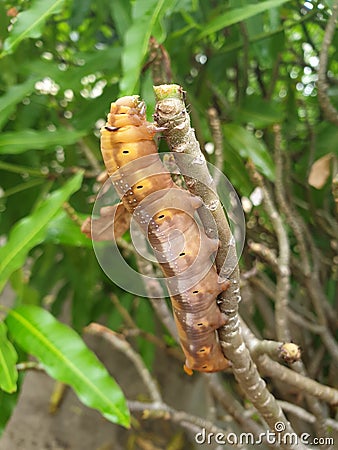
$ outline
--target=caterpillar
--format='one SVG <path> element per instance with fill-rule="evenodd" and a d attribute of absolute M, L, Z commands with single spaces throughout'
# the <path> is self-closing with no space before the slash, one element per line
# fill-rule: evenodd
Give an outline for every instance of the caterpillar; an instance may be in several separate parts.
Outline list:
<path fill-rule="evenodd" d="M 150 123 L 146 119 L 144 102 L 139 100 L 139 96 L 125 96 L 112 103 L 106 124 L 101 130 L 101 151 L 107 171 L 127 211 L 131 213 L 147 237 L 162 270 L 166 278 L 181 346 L 186 358 L 184 371 L 190 375 L 195 371 L 214 372 L 224 370 L 229 366 L 229 362 L 223 355 L 217 335 L 216 330 L 226 323 L 226 317 L 219 309 L 216 302 L 217 296 L 229 286 L 229 281 L 219 281 L 219 277 L 210 257 L 218 248 L 218 240 L 209 238 L 193 215 L 201 205 L 203 200 L 176 185 L 160 159 L 154 137 L 158 130 L 154 123 Z"/>

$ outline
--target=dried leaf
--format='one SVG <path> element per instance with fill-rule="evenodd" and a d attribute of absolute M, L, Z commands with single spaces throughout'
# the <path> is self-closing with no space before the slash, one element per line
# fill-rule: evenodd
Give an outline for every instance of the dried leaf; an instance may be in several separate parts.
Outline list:
<path fill-rule="evenodd" d="M 122 203 L 112 206 L 107 206 L 100 209 L 100 218 L 92 220 L 89 216 L 84 222 L 81 228 L 81 231 L 90 238 L 95 241 L 104 241 L 115 240 L 120 237 L 129 229 L 131 216 Z"/>
<path fill-rule="evenodd" d="M 311 168 L 308 180 L 309 185 L 313 186 L 317 189 L 321 189 L 325 184 L 330 174 L 330 162 L 333 156 L 333 153 L 328 153 L 314 162 Z"/>

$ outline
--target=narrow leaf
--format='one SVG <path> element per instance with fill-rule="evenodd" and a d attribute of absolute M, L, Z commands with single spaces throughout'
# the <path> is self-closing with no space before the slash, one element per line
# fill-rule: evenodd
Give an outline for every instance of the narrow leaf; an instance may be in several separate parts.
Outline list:
<path fill-rule="evenodd" d="M 130 27 L 131 21 L 131 2 L 127 2 L 123 0 L 115 0 L 114 3 L 109 2 L 110 12 L 115 24 L 119 35 L 122 40 L 126 31 Z"/>
<path fill-rule="evenodd" d="M 243 102 L 243 103 L 238 109 L 234 111 L 232 116 L 234 121 L 235 122 L 244 124 L 248 123 L 252 124 L 256 128 L 264 128 L 272 124 L 280 122 L 283 120 L 283 113 L 280 104 L 274 102 L 270 102 L 263 99 L 258 96 L 253 95 L 247 97 Z"/>
<path fill-rule="evenodd" d="M 8 241 L 4 246 L 0 248 L 0 292 L 1 292 L 11 273 L 21 267 L 25 260 L 27 253 L 35 246 L 42 242 L 45 236 L 47 227 L 51 220 L 58 212 L 65 201 L 75 192 L 81 187 L 82 172 L 77 174 L 60 189 L 54 192 L 45 200 L 38 207 L 32 214 L 19 221 L 12 229 Z"/>
<path fill-rule="evenodd" d="M 274 167 L 272 159 L 263 141 L 255 138 L 254 135 L 244 128 L 236 124 L 226 124 L 223 128 L 225 138 L 228 144 L 243 158 L 251 158 L 258 169 L 270 180 L 274 180 Z"/>
<path fill-rule="evenodd" d="M 78 334 L 67 326 L 59 322 L 48 312 L 36 306 L 22 306 L 10 311 L 6 319 L 9 330 L 18 344 L 26 351 L 39 359 L 48 374 L 57 380 L 70 385 L 84 404 L 100 411 L 104 417 L 113 422 L 128 427 L 130 422 L 129 414 L 124 396 L 119 387 L 96 357 L 87 347 Z"/>
<path fill-rule="evenodd" d="M 141 70 L 141 66 L 148 49 L 149 38 L 153 34 L 155 27 L 157 28 L 161 17 L 165 11 L 172 7 L 173 0 L 168 1 L 162 0 L 137 0 L 133 6 L 133 22 L 131 26 L 127 31 L 125 36 L 124 51 L 122 55 L 122 59 L 123 77 L 120 83 L 121 92 L 125 94 L 130 94 L 134 93 L 138 82 Z"/>
<path fill-rule="evenodd" d="M 3 47 L 3 52 L 1 56 L 12 53 L 22 40 L 29 38 L 36 38 L 40 37 L 45 21 L 53 14 L 58 13 L 63 5 L 64 0 L 36 0 L 32 3 L 31 8 L 18 14 L 17 19 L 9 36 L 5 41 Z"/>
<path fill-rule="evenodd" d="M 291 0 L 269 0 L 267 1 L 259 2 L 255 4 L 250 4 L 243 7 L 238 8 L 226 11 L 225 13 L 218 16 L 214 19 L 210 21 L 200 34 L 198 37 L 200 39 L 224 28 L 247 19 L 272 8 L 277 7 Z"/>
<path fill-rule="evenodd" d="M 0 135 L 0 154 L 18 154 L 32 149 L 36 150 L 49 148 L 58 145 L 62 142 L 63 146 L 76 143 L 80 138 L 87 133 L 83 131 L 78 131 L 59 128 L 54 131 L 50 131 L 46 130 L 42 131 L 37 131 L 29 129 L 15 132 L 5 132 Z"/>
<path fill-rule="evenodd" d="M 0 388 L 4 391 L 8 393 L 14 393 L 17 389 L 17 385 L 18 373 L 15 365 L 17 361 L 17 354 L 11 342 L 7 338 L 7 330 L 6 326 L 4 322 L 0 322 Z"/>
<path fill-rule="evenodd" d="M 47 227 L 45 241 L 50 242 L 56 244 L 62 244 L 74 246 L 79 247 L 92 247 L 92 243 L 81 231 L 80 226 L 73 221 L 71 219 L 66 213 L 65 211 L 60 211 L 50 222 Z"/>

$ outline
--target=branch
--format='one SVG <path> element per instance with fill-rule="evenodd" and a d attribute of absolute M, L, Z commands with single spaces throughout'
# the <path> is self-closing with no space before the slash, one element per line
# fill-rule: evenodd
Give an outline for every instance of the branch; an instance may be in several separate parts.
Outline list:
<path fill-rule="evenodd" d="M 89 146 L 87 144 L 84 139 L 79 140 L 79 145 L 81 150 L 91 166 L 95 174 L 98 175 L 102 170 L 101 166 L 96 157 Z"/>
<path fill-rule="evenodd" d="M 162 287 L 159 282 L 155 280 L 154 270 L 152 264 L 142 258 L 138 257 L 135 252 L 136 262 L 137 260 L 137 266 L 141 273 L 153 279 L 145 283 L 146 291 L 149 299 L 158 317 L 168 330 L 177 343 L 179 341 L 178 334 L 174 320 L 171 312 L 165 300 L 165 296 Z"/>
<path fill-rule="evenodd" d="M 149 40 L 149 65 L 151 65 L 152 76 L 153 82 L 155 85 L 163 83 L 171 82 L 172 78 L 172 74 L 170 58 L 168 53 L 163 45 L 159 44 L 155 38 L 152 35 Z"/>
<path fill-rule="evenodd" d="M 210 208 L 218 230 L 220 242 L 220 249 L 216 257 L 216 266 L 220 271 L 227 256 L 230 257 L 231 262 L 237 261 L 235 246 L 230 246 L 232 235 L 230 228 L 221 206 L 212 180 L 194 132 L 190 124 L 190 119 L 185 107 L 182 88 L 177 85 L 164 85 L 154 87 L 157 100 L 156 111 L 154 116 L 159 126 L 165 127 L 164 135 L 171 150 L 182 152 L 191 155 L 198 164 L 190 164 L 189 168 L 179 167 L 182 173 L 189 173 L 189 178 L 195 180 L 194 183 L 187 184 L 192 193 L 201 197 L 205 205 L 217 205 L 216 208 Z M 235 269 L 229 277 L 231 284 L 227 291 L 220 295 L 220 308 L 228 317 L 228 323 L 219 330 L 220 341 L 226 357 L 230 359 L 235 377 L 247 396 L 273 430 L 276 423 L 281 421 L 286 429 L 281 434 L 281 438 L 286 433 L 293 433 L 293 429 L 285 417 L 280 407 L 266 386 L 250 356 L 249 352 L 242 338 L 238 314 L 238 303 L 241 299 L 239 290 L 240 280 L 238 265 L 234 264 Z M 306 449 L 300 442 L 298 445 L 284 444 L 280 448 L 289 449 Z M 224 272 L 219 274 L 224 277 Z"/>
<path fill-rule="evenodd" d="M 128 401 L 128 406 L 132 412 L 142 412 L 142 419 L 158 419 L 160 418 L 169 420 L 183 427 L 194 434 L 200 433 L 204 429 L 209 435 L 209 432 L 213 436 L 219 435 L 226 439 L 229 432 L 216 426 L 212 422 L 182 411 L 178 411 L 161 402 L 155 403 L 149 403 L 134 401 Z M 233 444 L 234 447 L 239 448 L 244 448 L 239 444 Z"/>
<path fill-rule="evenodd" d="M 268 248 L 265 244 L 261 243 L 254 242 L 250 240 L 249 242 L 248 240 L 248 248 L 266 262 L 268 263 L 269 267 L 270 267 L 276 272 L 274 273 L 279 273 L 279 269 L 278 260 L 273 249 Z"/>
<path fill-rule="evenodd" d="M 64 202 L 63 207 L 64 210 L 72 221 L 80 228 L 81 228 L 83 224 L 83 220 L 81 220 L 76 211 L 68 202 Z"/>
<path fill-rule="evenodd" d="M 126 308 L 123 307 L 118 298 L 115 294 L 111 294 L 111 298 L 112 302 L 123 318 L 126 324 L 130 328 L 122 332 L 124 336 L 136 335 L 140 335 L 145 339 L 157 346 L 161 351 L 166 352 L 180 361 L 184 363 L 185 359 L 182 351 L 177 348 L 168 347 L 164 341 L 155 335 L 148 332 L 144 330 L 139 328 L 129 313 Z"/>
<path fill-rule="evenodd" d="M 291 364 L 295 362 L 300 360 L 301 356 L 301 351 L 298 345 L 290 342 L 288 343 L 281 343 L 276 341 L 270 340 L 261 340 L 263 341 L 258 341 L 257 345 L 255 345 L 251 351 L 252 356 L 255 359 L 261 355 L 267 355 L 274 359 L 280 359 L 285 361 L 286 363 Z"/>
<path fill-rule="evenodd" d="M 338 390 L 321 384 L 294 371 L 270 359 L 265 355 L 257 359 L 257 363 L 265 374 L 297 388 L 302 392 L 306 393 L 325 401 L 331 405 L 338 406 Z"/>
<path fill-rule="evenodd" d="M 338 126 L 338 113 L 334 106 L 333 106 L 327 93 L 328 88 L 327 75 L 328 58 L 329 50 L 334 35 L 338 12 L 338 0 L 335 0 L 332 7 L 332 14 L 327 23 L 319 57 L 318 83 L 318 98 L 320 105 L 327 120 L 328 120 Z"/>
<path fill-rule="evenodd" d="M 281 217 L 274 204 L 270 194 L 264 182 L 262 175 L 258 173 L 253 163 L 250 161 L 247 165 L 254 183 L 261 188 L 263 195 L 263 201 L 264 207 L 271 221 L 273 227 L 277 236 L 279 252 L 277 260 L 279 269 L 277 275 L 276 299 L 275 308 L 275 322 L 277 339 L 281 341 L 290 341 L 290 334 L 288 324 L 287 315 L 288 299 L 290 288 L 290 250 L 288 237 L 285 226 Z M 278 179 L 278 172 L 275 177 Z"/>
<path fill-rule="evenodd" d="M 255 436 L 259 436 L 264 430 L 250 417 L 251 413 L 242 406 L 232 395 L 229 391 L 225 389 L 219 381 L 217 374 L 203 374 L 213 395 L 222 406 L 227 413 L 231 415 L 236 422 L 241 425 L 242 429 L 248 432 L 252 432 Z"/>
<path fill-rule="evenodd" d="M 306 276 L 310 275 L 310 264 L 308 256 L 308 250 L 305 243 L 302 227 L 298 220 L 293 207 L 293 204 L 288 201 L 285 186 L 285 172 L 286 168 L 283 163 L 282 150 L 282 137 L 280 125 L 276 124 L 273 129 L 275 136 L 274 148 L 275 152 L 276 179 L 275 186 L 276 198 L 280 209 L 285 215 L 287 221 L 293 231 L 297 241 L 301 258 L 301 263 L 304 269 L 303 269 Z"/>
<path fill-rule="evenodd" d="M 293 385 L 294 378 L 292 374 L 296 375 L 299 378 L 296 380 L 306 383 L 307 380 L 311 381 L 306 375 L 305 369 L 300 359 L 300 354 L 297 355 L 297 349 L 296 352 L 297 357 L 293 361 L 293 362 L 297 361 L 294 368 L 297 372 L 301 372 L 301 374 L 296 373 L 279 364 L 272 361 L 269 358 L 266 354 L 257 357 L 255 360 L 263 373 L 265 368 L 260 365 L 264 363 L 269 364 L 275 364 L 276 371 L 279 375 L 275 375 L 274 381 L 280 379 L 281 373 L 283 378 L 282 381 Z M 318 387 L 326 389 L 326 386 L 323 386 L 315 382 L 317 386 L 309 386 L 309 391 L 305 393 L 305 398 L 310 410 L 316 417 L 315 426 L 319 437 L 325 436 L 326 429 L 325 426 L 325 420 L 323 416 L 323 412 L 320 403 L 316 397 L 312 395 L 312 389 L 317 393 L 319 389 L 313 389 Z M 245 335 L 246 342 L 253 353 L 255 353 L 255 348 L 261 346 L 261 342 L 257 339 L 242 320 L 242 324 Z M 297 389 L 302 389 L 298 384 Z M 285 344 L 289 346 L 294 344 Z M 278 372 L 277 367 L 279 368 L 279 372 Z"/>
<path fill-rule="evenodd" d="M 142 359 L 138 353 L 136 353 L 129 343 L 120 335 L 106 327 L 97 323 L 92 323 L 85 328 L 85 332 L 89 333 L 89 334 L 101 336 L 115 348 L 125 354 L 125 356 L 131 360 L 148 390 L 151 399 L 155 402 L 161 402 L 162 398 L 157 386 L 150 374 Z"/>
<path fill-rule="evenodd" d="M 278 402 L 284 411 L 294 414 L 302 420 L 313 424 L 317 421 L 317 417 L 300 407 L 296 405 L 292 404 L 288 402 L 279 400 Z M 325 423 L 328 428 L 330 428 L 330 427 L 335 430 L 338 431 L 338 422 L 333 419 L 327 418 L 329 419 L 325 419 Z"/>
<path fill-rule="evenodd" d="M 162 85 L 154 87 L 157 103 L 154 117 L 160 127 L 165 127 L 163 134 L 171 150 L 174 152 L 185 154 L 192 157 L 194 163 L 187 166 L 186 161 L 177 160 L 177 164 L 186 181 L 189 190 L 195 195 L 201 197 L 206 207 L 210 212 L 216 224 L 218 235 L 220 242 L 220 247 L 216 257 L 216 266 L 221 267 L 228 257 L 229 263 L 234 268 L 237 264 L 237 256 L 235 250 L 230 249 L 230 243 L 232 240 L 232 234 L 217 194 L 215 185 L 208 170 L 207 165 L 194 132 L 190 124 L 190 118 L 186 110 L 183 98 L 183 91 L 181 87 L 177 85 Z M 206 232 L 209 237 L 215 237 L 215 226 L 209 214 L 201 214 L 202 221 L 206 226 Z M 230 276 L 237 281 L 237 286 L 239 286 L 239 273 L 235 271 Z"/>
<path fill-rule="evenodd" d="M 312 276 L 314 277 L 309 278 L 305 278 L 304 286 L 307 290 L 309 296 L 311 300 L 317 315 L 319 324 L 323 327 L 321 333 L 320 333 L 324 344 L 331 355 L 335 360 L 338 365 L 338 345 L 330 330 L 329 329 L 323 305 L 328 302 L 327 298 L 323 292 L 320 282 L 317 275 Z"/>
<path fill-rule="evenodd" d="M 68 387 L 65 383 L 59 381 L 55 381 L 52 394 L 49 401 L 49 413 L 54 414 L 57 412 L 64 398 L 66 391 Z"/>
<path fill-rule="evenodd" d="M 221 173 L 223 170 L 224 157 L 223 154 L 223 138 L 221 124 L 216 108 L 208 108 L 208 114 L 211 131 L 214 144 L 215 166 Z M 217 187 L 219 179 L 220 172 L 216 172 L 214 176 L 214 182 Z"/>
<path fill-rule="evenodd" d="M 33 361 L 25 361 L 27 362 L 23 362 L 16 364 L 16 369 L 19 371 L 34 370 L 41 371 L 45 371 L 45 369 L 43 365 L 37 362 Z"/>

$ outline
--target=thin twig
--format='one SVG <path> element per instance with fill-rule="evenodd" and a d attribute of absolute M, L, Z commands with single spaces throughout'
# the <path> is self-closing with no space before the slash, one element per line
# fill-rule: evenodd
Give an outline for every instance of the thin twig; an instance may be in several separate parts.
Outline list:
<path fill-rule="evenodd" d="M 279 273 L 279 270 L 278 259 L 274 251 L 262 243 L 254 242 L 249 240 L 248 243 L 248 248 L 257 255 L 261 258 L 268 263 L 269 267 L 270 267 L 276 272 L 274 273 Z"/>
<path fill-rule="evenodd" d="M 282 137 L 280 125 L 276 124 L 273 129 L 275 137 L 275 141 L 274 145 L 275 149 L 275 158 L 276 176 L 275 189 L 277 202 L 280 209 L 285 215 L 286 219 L 293 231 L 298 243 L 299 251 L 301 258 L 301 262 L 306 276 L 310 275 L 310 264 L 308 256 L 308 250 L 305 243 L 302 227 L 301 226 L 294 211 L 293 204 L 288 201 L 285 186 L 285 173 L 286 169 L 284 165 L 282 153 Z"/>
<path fill-rule="evenodd" d="M 208 114 L 210 126 L 211 131 L 214 144 L 214 152 L 215 158 L 214 165 L 220 172 L 215 171 L 214 178 L 214 182 L 217 187 L 220 178 L 220 174 L 223 170 L 224 157 L 223 154 L 223 138 L 221 124 L 218 113 L 216 109 L 212 107 L 208 109 Z"/>
<path fill-rule="evenodd" d="M 302 420 L 311 423 L 315 423 L 317 419 L 316 416 L 315 416 L 297 405 L 284 401 L 279 400 L 278 402 L 284 411 L 294 414 Z M 330 427 L 338 431 L 338 422 L 333 419 L 329 418 L 325 420 L 327 427 Z"/>
<path fill-rule="evenodd" d="M 172 79 L 172 75 L 170 58 L 168 53 L 163 45 L 159 44 L 155 38 L 152 35 L 149 40 L 149 61 L 148 65 L 151 65 L 152 76 L 153 82 L 156 85 L 164 83 L 170 83 Z"/>
<path fill-rule="evenodd" d="M 155 402 L 162 402 L 162 398 L 157 386 L 157 385 L 151 376 L 141 357 L 122 336 L 118 334 L 106 327 L 97 323 L 92 323 L 85 328 L 85 332 L 89 333 L 89 334 L 101 336 L 115 348 L 123 353 L 127 357 L 131 360 L 148 390 L 151 399 Z"/>
<path fill-rule="evenodd" d="M 80 148 L 83 153 L 91 166 L 92 167 L 95 174 L 98 175 L 102 170 L 102 168 L 100 164 L 92 151 L 83 138 L 79 142 Z"/>
<path fill-rule="evenodd" d="M 213 395 L 217 400 L 223 407 L 226 412 L 231 415 L 236 422 L 241 425 L 242 429 L 248 432 L 252 432 L 255 436 L 259 436 L 263 429 L 250 417 L 250 413 L 246 410 L 243 407 L 232 395 L 229 391 L 225 389 L 220 382 L 217 374 L 203 374 Z"/>
<path fill-rule="evenodd" d="M 279 375 L 273 377 L 274 381 L 280 379 L 279 377 L 282 377 L 282 382 L 287 382 L 292 385 L 294 381 L 292 374 L 297 375 L 297 388 L 301 389 L 300 386 L 302 382 L 306 383 L 307 381 L 312 382 L 313 381 L 306 376 L 306 371 L 300 359 L 299 360 L 300 355 L 295 359 L 294 370 L 300 373 L 294 372 L 287 368 L 271 360 L 265 353 L 255 359 L 255 361 L 263 374 L 264 372 L 264 368 L 262 364 L 269 365 L 270 369 L 273 362 L 275 370 L 274 373 L 278 372 L 277 368 L 280 368 Z M 328 393 L 327 389 L 334 391 L 334 390 L 315 382 L 315 385 L 307 386 L 308 389 L 304 392 L 306 401 L 309 409 L 317 418 L 315 425 L 318 437 L 325 436 L 326 432 L 325 424 L 325 420 L 321 406 L 317 398 L 315 393 L 318 393 L 318 389 L 322 394 L 322 387 L 325 392 L 324 394 Z M 256 346 L 260 347 L 260 342 L 253 334 L 243 321 L 242 322 L 243 329 L 245 333 L 245 338 L 247 343 L 253 354 Z M 312 395 L 312 390 L 313 388 L 314 394 Z M 338 391 L 336 391 L 336 392 L 338 396 Z"/>
<path fill-rule="evenodd" d="M 315 309 L 318 319 L 319 324 L 323 327 L 321 334 L 322 339 L 328 351 L 338 364 L 338 345 L 335 339 L 330 331 L 328 327 L 327 319 L 323 305 L 328 301 L 323 291 L 319 281 L 316 275 L 312 276 L 314 277 L 304 279 L 304 285 L 306 288 L 309 296 Z"/>
<path fill-rule="evenodd" d="M 335 27 L 337 19 L 338 13 L 338 0 L 335 0 L 332 7 L 332 14 L 327 23 L 319 57 L 318 84 L 318 98 L 320 105 L 327 120 L 328 120 L 338 126 L 338 113 L 337 111 L 331 102 L 327 92 L 329 86 L 327 80 L 327 72 L 329 49 L 330 48 L 335 31 Z"/>
<path fill-rule="evenodd" d="M 75 224 L 79 226 L 80 229 L 83 224 L 83 221 L 78 215 L 75 209 L 67 202 L 66 201 L 63 205 L 63 208 L 69 217 Z"/>
<path fill-rule="evenodd" d="M 267 355 L 273 359 L 279 359 L 283 360 L 289 364 L 299 360 L 301 356 L 301 352 L 299 346 L 293 343 L 283 343 L 271 340 L 261 340 L 251 349 L 251 353 L 254 359 L 258 358 L 261 355 Z"/>
<path fill-rule="evenodd" d="M 290 334 L 288 324 L 287 315 L 288 299 L 290 287 L 290 269 L 289 265 L 290 255 L 290 250 L 288 237 L 284 223 L 280 215 L 275 206 L 270 193 L 265 184 L 262 175 L 258 173 L 252 161 L 250 161 L 247 165 L 254 183 L 261 188 L 263 195 L 263 201 L 264 207 L 270 219 L 275 231 L 278 241 L 279 254 L 277 258 L 278 264 L 277 282 L 276 291 L 275 314 L 276 333 L 278 341 L 290 341 Z"/>
<path fill-rule="evenodd" d="M 158 348 L 174 357 L 183 363 L 185 359 L 183 353 L 178 348 L 168 347 L 163 340 L 156 336 L 146 331 L 139 328 L 127 310 L 122 305 L 118 298 L 115 294 L 111 294 L 111 299 L 114 305 L 119 312 L 123 318 L 126 324 L 129 329 L 123 331 L 123 335 L 127 337 L 131 335 L 133 336 L 138 335 L 142 337 L 158 347 Z"/>
<path fill-rule="evenodd" d="M 16 367 L 17 370 L 20 371 L 32 370 L 43 371 L 45 370 L 45 367 L 40 363 L 33 361 L 25 361 L 27 362 L 22 362 L 17 364 Z"/>
<path fill-rule="evenodd" d="M 268 278 L 265 274 L 261 273 L 260 272 L 257 276 L 250 279 L 250 283 L 261 291 L 268 297 L 272 300 L 275 300 L 275 289 L 276 289 L 275 285 L 270 278 Z"/>
<path fill-rule="evenodd" d="M 145 286 L 148 297 L 158 317 L 168 330 L 177 343 L 179 341 L 178 335 L 177 331 L 173 316 L 165 300 L 165 296 L 162 287 L 159 282 L 155 280 L 154 270 L 152 264 L 148 261 L 136 256 L 137 264 L 138 268 L 142 274 L 151 278 L 151 281 L 145 283 Z"/>
<path fill-rule="evenodd" d="M 338 405 L 338 390 L 321 384 L 294 371 L 270 359 L 266 355 L 258 357 L 260 358 L 256 361 L 261 370 L 268 376 L 272 377 L 299 389 L 303 392 L 322 400 L 323 400 L 332 405 Z"/>
<path fill-rule="evenodd" d="M 199 433 L 204 429 L 207 433 L 211 433 L 211 436 L 216 436 L 218 433 L 221 440 L 221 435 L 225 440 L 229 432 L 216 426 L 212 422 L 182 411 L 178 411 L 161 402 L 155 403 L 147 403 L 135 401 L 128 401 L 128 407 L 133 412 L 142 412 L 142 419 L 158 419 L 160 418 L 170 420 L 195 434 Z M 238 444 L 233 444 L 237 448 L 244 448 Z"/>

